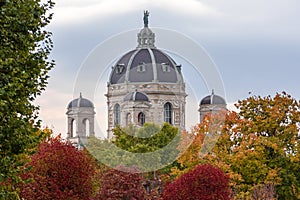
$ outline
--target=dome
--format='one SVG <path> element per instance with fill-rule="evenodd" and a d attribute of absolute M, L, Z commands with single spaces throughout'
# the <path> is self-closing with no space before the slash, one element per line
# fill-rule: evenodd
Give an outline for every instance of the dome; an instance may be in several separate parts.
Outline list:
<path fill-rule="evenodd" d="M 200 105 L 201 107 L 201 105 L 216 104 L 220 104 L 225 105 L 226 103 L 224 99 L 220 96 L 214 94 L 214 92 L 212 92 L 212 94 L 205 97 L 201 100 Z"/>
<path fill-rule="evenodd" d="M 132 92 L 128 93 L 124 98 L 124 101 L 149 101 L 149 99 L 146 94 L 139 92 Z"/>
<path fill-rule="evenodd" d="M 155 35 L 148 26 L 148 21 L 147 17 L 150 13 L 145 13 L 146 18 L 144 18 L 144 27 L 138 34 L 138 44 L 137 48 L 126 53 L 116 62 L 112 68 L 112 70 L 108 84 L 113 85 L 113 84 L 132 83 L 147 83 L 151 82 L 158 83 L 178 83 L 183 80 L 181 72 L 181 65 L 177 65 L 173 59 L 167 54 L 161 50 L 155 47 L 154 43 L 155 41 Z"/>
<path fill-rule="evenodd" d="M 69 108 L 80 107 L 89 107 L 94 108 L 94 106 L 92 102 L 89 100 L 84 98 L 83 99 L 81 94 L 80 92 L 80 97 L 71 101 L 68 105 L 68 110 Z"/>
<path fill-rule="evenodd" d="M 112 70 L 109 82 L 110 84 L 131 83 L 153 82 L 174 83 L 178 83 L 182 78 L 181 72 L 180 70 L 181 66 L 176 65 L 172 58 L 171 58 L 161 50 L 154 48 L 139 48 L 129 52 L 122 56 L 115 65 Z"/>

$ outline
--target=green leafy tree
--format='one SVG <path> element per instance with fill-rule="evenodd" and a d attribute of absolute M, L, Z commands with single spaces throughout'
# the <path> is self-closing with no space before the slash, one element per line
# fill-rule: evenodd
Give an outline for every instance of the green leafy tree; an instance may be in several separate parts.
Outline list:
<path fill-rule="evenodd" d="M 179 154 L 179 150 L 176 148 L 179 144 L 180 138 L 180 133 L 177 127 L 175 127 L 167 123 L 164 124 L 160 127 L 157 125 L 150 123 L 145 123 L 143 127 L 135 131 L 135 135 L 131 135 L 128 130 L 134 130 L 130 127 L 126 127 L 122 128 L 117 126 L 113 131 L 115 136 L 113 143 L 118 147 L 129 152 L 136 153 L 152 153 L 152 156 L 139 161 L 143 164 L 144 162 L 144 166 L 148 166 L 151 168 L 151 164 L 155 162 L 159 162 L 159 166 L 164 167 L 172 164 L 177 158 Z M 141 169 L 145 169 L 142 166 Z"/>
<path fill-rule="evenodd" d="M 152 152 L 159 149 L 164 147 L 169 144 L 171 140 L 173 140 L 178 133 L 178 128 L 174 127 L 167 123 L 165 123 L 161 128 L 157 125 L 150 123 L 145 123 L 144 126 L 138 129 L 131 125 L 127 127 L 117 127 L 113 130 L 114 132 L 115 139 L 113 143 L 124 150 L 131 152 L 138 153 Z"/>
<path fill-rule="evenodd" d="M 90 137 L 87 143 L 87 148 L 95 158 L 112 167 L 117 167 L 118 165 L 122 165 L 128 167 L 135 165 L 140 167 L 141 171 L 149 171 L 149 169 L 153 168 L 152 164 L 156 164 L 156 168 L 161 168 L 173 163 L 176 159 L 179 153 L 177 149 L 180 138 L 180 134 L 178 128 L 166 123 L 160 127 L 154 124 L 146 124 L 139 129 L 134 128 L 134 126 L 130 126 L 122 128 L 117 126 L 114 130 L 114 139 L 111 141 L 102 141 L 92 137 Z"/>
<path fill-rule="evenodd" d="M 54 66 L 54 62 L 48 59 L 52 47 L 52 43 L 50 38 L 51 34 L 43 28 L 50 22 L 52 15 L 47 12 L 55 5 L 51 0 L 43 3 L 39 0 L 17 0 L 11 1 L 5 0 L 0 2 L 0 103 L 0 186 L 0 193 L 7 193 L 3 190 L 15 190 L 14 188 L 10 188 L 1 184 L 5 181 L 16 182 L 20 180 L 17 175 L 26 157 L 24 155 L 30 152 L 40 141 L 43 134 L 37 134 L 40 126 L 37 119 L 38 107 L 34 106 L 33 102 L 37 96 L 41 94 L 41 91 L 45 89 L 47 83 L 48 71 Z"/>

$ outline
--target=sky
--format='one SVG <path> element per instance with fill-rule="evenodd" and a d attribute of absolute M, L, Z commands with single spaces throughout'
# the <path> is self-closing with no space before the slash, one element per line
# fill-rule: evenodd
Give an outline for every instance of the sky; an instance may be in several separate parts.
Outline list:
<path fill-rule="evenodd" d="M 222 83 L 223 91 L 215 91 L 226 98 L 228 105 L 231 109 L 234 103 L 251 95 L 273 96 L 278 92 L 285 91 L 300 100 L 299 80 L 300 72 L 300 0 L 228 0 L 224 1 L 218 0 L 159 0 L 155 1 L 147 0 L 57 0 L 54 10 L 54 17 L 47 29 L 53 33 L 54 48 L 50 57 L 56 61 L 56 66 L 50 73 L 49 83 L 46 91 L 35 101 L 40 107 L 40 117 L 44 125 L 53 129 L 55 134 L 61 133 L 63 136 L 67 131 L 66 107 L 72 99 L 79 97 L 77 87 L 79 78 L 84 65 L 95 52 L 99 49 L 105 52 L 105 43 L 111 41 L 117 41 L 118 36 L 126 36 L 119 46 L 115 44 L 114 48 L 119 48 L 118 52 L 125 52 L 136 47 L 136 35 L 143 26 L 143 10 L 150 10 L 149 23 L 150 28 L 156 31 L 156 47 L 166 47 L 162 40 L 168 37 L 163 35 L 164 30 L 170 33 L 177 33 L 185 36 L 202 48 L 216 68 L 217 74 Z M 187 109 L 192 113 L 187 120 L 187 129 L 198 122 L 197 106 L 200 100 L 211 92 L 211 87 L 205 86 L 205 77 L 197 76 L 201 84 L 193 83 L 195 79 L 189 62 L 182 57 L 171 53 L 177 49 L 171 49 L 170 53 L 182 66 L 191 104 Z M 81 91 L 84 97 L 93 101 L 96 108 L 97 134 L 105 134 L 106 126 L 106 101 L 104 96 L 111 67 L 115 59 L 108 63 L 99 63 L 99 70 L 103 72 L 93 84 L 96 88 L 93 92 L 87 91 Z M 186 52 L 195 50 L 182 46 Z M 87 83 L 95 80 L 86 79 Z M 102 52 L 98 57 L 104 57 Z M 122 55 L 118 53 L 116 58 Z M 174 44 L 179 41 L 173 40 Z M 208 67 L 205 69 L 214 70 Z"/>

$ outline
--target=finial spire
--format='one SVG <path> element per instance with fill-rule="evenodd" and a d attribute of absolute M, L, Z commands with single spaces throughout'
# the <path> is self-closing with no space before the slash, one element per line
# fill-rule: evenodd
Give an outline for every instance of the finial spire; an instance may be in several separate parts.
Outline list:
<path fill-rule="evenodd" d="M 82 98 L 82 93 L 80 91 L 80 98 Z"/>
<path fill-rule="evenodd" d="M 138 34 L 138 47 L 136 48 L 155 48 L 154 44 L 155 40 L 155 35 L 150 29 L 148 26 L 148 20 L 149 12 L 150 11 L 146 10 L 144 12 L 144 19 L 143 17 L 144 23 L 144 28 Z"/>
<path fill-rule="evenodd" d="M 144 18 L 143 19 L 144 23 L 144 27 L 148 27 L 148 22 L 149 12 L 150 11 L 146 10 L 144 12 Z"/>
<path fill-rule="evenodd" d="M 215 104 L 212 102 L 214 102 L 213 98 L 214 100 L 214 89 L 212 89 L 212 94 L 210 96 L 210 104 Z"/>

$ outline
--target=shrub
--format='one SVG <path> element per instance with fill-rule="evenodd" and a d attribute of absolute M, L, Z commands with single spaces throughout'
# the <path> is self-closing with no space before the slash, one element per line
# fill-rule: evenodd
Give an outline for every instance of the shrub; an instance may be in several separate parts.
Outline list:
<path fill-rule="evenodd" d="M 215 200 L 213 199 L 220 200 L 225 200 L 229 199 L 230 193 L 229 181 L 229 177 L 224 174 L 220 169 L 209 164 L 205 164 L 203 165 L 198 165 L 192 170 L 184 174 L 177 179 L 173 182 L 167 185 L 163 193 L 163 199 L 166 200 Z"/>

